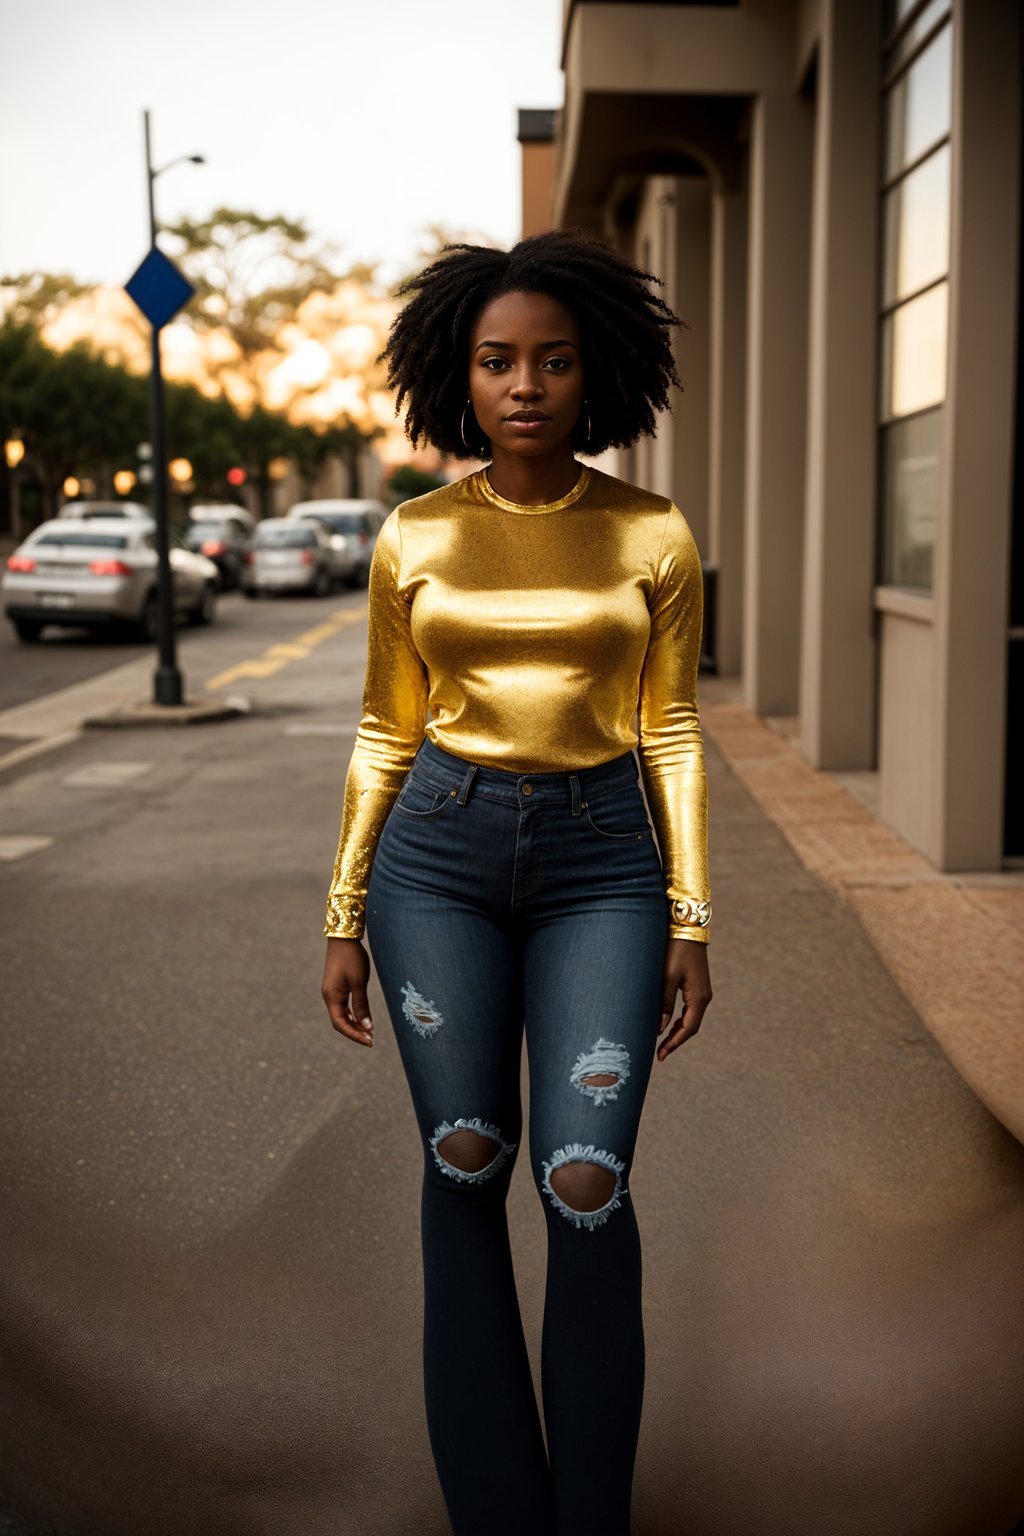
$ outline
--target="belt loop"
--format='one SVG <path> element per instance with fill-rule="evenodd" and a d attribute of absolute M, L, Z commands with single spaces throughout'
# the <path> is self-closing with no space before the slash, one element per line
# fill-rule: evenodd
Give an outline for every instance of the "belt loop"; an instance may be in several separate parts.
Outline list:
<path fill-rule="evenodd" d="M 575 773 L 570 776 L 571 802 L 571 813 L 573 817 L 579 816 L 581 811 L 581 791 L 579 779 Z"/>
<path fill-rule="evenodd" d="M 458 793 L 456 797 L 457 804 L 461 805 L 465 805 L 474 779 L 478 771 L 478 765 L 470 765 L 463 779 Z"/>

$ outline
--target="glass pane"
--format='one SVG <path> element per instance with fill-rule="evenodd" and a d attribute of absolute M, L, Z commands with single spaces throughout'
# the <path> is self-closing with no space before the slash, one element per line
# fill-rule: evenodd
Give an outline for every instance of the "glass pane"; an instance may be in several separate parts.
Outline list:
<path fill-rule="evenodd" d="M 946 274 L 949 265 L 950 179 L 951 151 L 948 145 L 938 151 L 886 196 L 884 212 L 884 253 L 883 302 L 886 306 Z"/>
<path fill-rule="evenodd" d="M 932 0 L 901 35 L 899 41 L 893 48 L 887 62 L 887 69 L 893 69 L 914 50 L 922 38 L 926 36 L 939 21 L 951 11 L 951 0 Z M 909 1 L 901 6 L 900 14 L 902 18 L 911 8 Z"/>
<path fill-rule="evenodd" d="M 950 130 L 952 83 L 952 27 L 948 24 L 915 62 L 889 90 L 887 148 L 887 180 Z"/>
<path fill-rule="evenodd" d="M 883 583 L 931 591 L 933 559 L 938 503 L 941 411 L 935 411 L 906 422 L 896 423 L 884 430 L 882 438 L 882 564 L 881 579 Z"/>
<path fill-rule="evenodd" d="M 905 415 L 942 402 L 946 386 L 948 285 L 944 282 L 893 312 L 883 323 L 882 352 L 882 420 Z"/>

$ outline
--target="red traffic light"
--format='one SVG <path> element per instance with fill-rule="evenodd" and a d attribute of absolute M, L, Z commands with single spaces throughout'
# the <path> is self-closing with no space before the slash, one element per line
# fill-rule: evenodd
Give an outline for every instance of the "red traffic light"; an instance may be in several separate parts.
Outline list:
<path fill-rule="evenodd" d="M 232 486 L 241 486 L 247 479 L 246 471 L 240 467 L 233 467 L 228 470 L 226 478 Z"/>

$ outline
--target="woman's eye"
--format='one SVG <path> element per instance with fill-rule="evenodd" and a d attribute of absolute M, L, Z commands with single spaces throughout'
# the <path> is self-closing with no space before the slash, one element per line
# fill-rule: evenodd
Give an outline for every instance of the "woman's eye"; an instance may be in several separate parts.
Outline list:
<path fill-rule="evenodd" d="M 570 360 L 563 356 L 556 356 L 547 360 L 546 365 L 551 371 L 562 372 L 569 366 Z"/>
<path fill-rule="evenodd" d="M 489 371 L 496 372 L 502 370 L 506 365 L 506 360 L 500 357 L 495 356 L 483 360 L 482 363 L 483 368 Z"/>

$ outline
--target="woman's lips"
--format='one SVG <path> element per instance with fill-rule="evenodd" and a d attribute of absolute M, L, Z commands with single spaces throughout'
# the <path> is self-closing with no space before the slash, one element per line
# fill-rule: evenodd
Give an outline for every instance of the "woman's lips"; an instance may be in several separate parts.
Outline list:
<path fill-rule="evenodd" d="M 549 423 L 550 418 L 542 415 L 534 416 L 509 416 L 505 422 L 506 426 L 519 433 L 528 433 L 538 431 Z"/>

